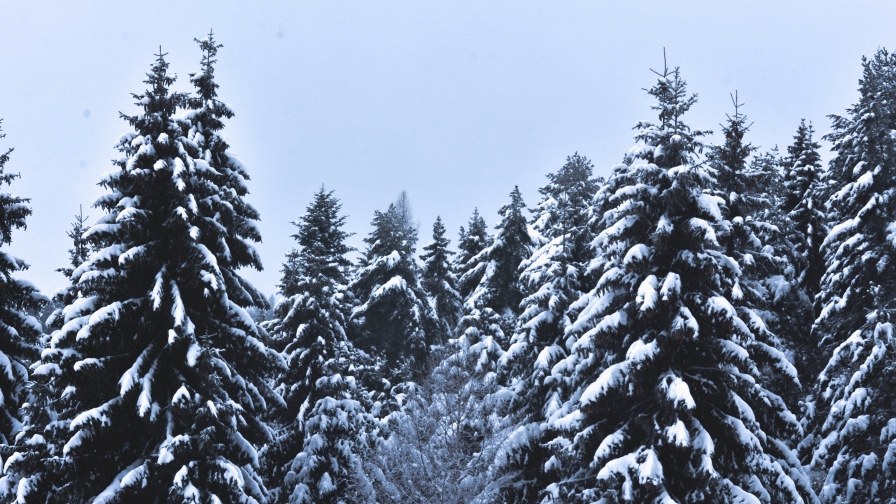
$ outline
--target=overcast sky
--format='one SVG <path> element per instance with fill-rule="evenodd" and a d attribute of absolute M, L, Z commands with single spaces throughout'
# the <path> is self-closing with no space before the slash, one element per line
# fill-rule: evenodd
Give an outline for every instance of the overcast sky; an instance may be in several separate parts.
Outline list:
<path fill-rule="evenodd" d="M 261 212 L 263 273 L 245 273 L 262 291 L 273 294 L 284 254 L 292 247 L 293 225 L 321 183 L 341 198 L 355 246 L 369 232 L 372 215 L 406 189 L 421 226 L 421 246 L 429 242 L 434 217 L 441 215 L 454 242 L 476 205 L 491 225 L 516 183 L 531 206 L 538 202 L 537 188 L 576 150 L 594 160 L 597 175 L 605 175 L 633 143 L 631 127 L 640 119 L 653 119 L 644 89 L 655 81 L 649 69 L 662 67 L 663 47 L 700 99 L 687 120 L 692 127 L 716 129 L 731 109 L 729 93 L 737 90 L 753 126 L 748 139 L 762 148 L 788 145 L 801 117 L 813 121 L 820 134 L 829 131 L 828 114 L 841 113 L 856 98 L 861 59 L 881 46 L 895 48 L 896 2 L 830 1 L 783 2 L 599 1 L 325 1 L 229 2 L 202 0 L 135 2 L 109 1 L 76 2 L 0 0 L 0 116 L 6 136 L 0 146 L 16 148 L 6 170 L 23 174 L 10 191 L 33 199 L 27 231 L 14 232 L 11 252 L 32 264 L 25 276 L 49 294 L 66 283 L 55 269 L 66 265 L 70 222 L 82 203 L 92 223 L 101 213 L 89 206 L 103 191 L 96 184 L 118 155 L 113 146 L 129 127 L 117 114 L 137 112 L 130 94 L 144 91 L 143 79 L 161 45 L 179 78 L 175 89 L 190 90 L 188 74 L 199 69 L 200 52 L 193 40 L 213 29 L 221 44 L 216 74 L 221 96 L 237 112 L 224 131 L 251 174 L 249 201 Z"/>

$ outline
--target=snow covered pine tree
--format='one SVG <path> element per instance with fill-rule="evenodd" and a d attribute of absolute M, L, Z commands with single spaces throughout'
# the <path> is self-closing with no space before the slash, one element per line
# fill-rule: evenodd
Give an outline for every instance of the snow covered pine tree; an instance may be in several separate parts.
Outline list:
<path fill-rule="evenodd" d="M 478 285 L 485 267 L 484 263 L 472 260 L 481 252 L 492 244 L 494 238 L 489 235 L 486 223 L 479 213 L 478 208 L 474 208 L 474 212 L 470 219 L 467 230 L 462 225 L 460 228 L 458 246 L 458 253 L 454 260 L 454 268 L 455 274 L 458 279 L 458 291 L 462 300 L 466 300 Z M 467 275 L 471 268 L 479 268 L 478 272 Z"/>
<path fill-rule="evenodd" d="M 288 255 L 280 288 L 294 287 L 295 291 L 276 306 L 274 319 L 266 325 L 275 339 L 285 343 L 284 357 L 289 367 L 277 378 L 277 390 L 286 402 L 274 442 L 262 454 L 272 488 L 268 503 L 315 504 L 346 502 L 367 502 L 372 488 L 362 470 L 358 445 L 362 445 L 375 422 L 370 415 L 371 403 L 353 375 L 364 366 L 364 358 L 347 339 L 344 328 L 351 306 L 346 298 L 347 268 L 351 265 L 345 255 L 353 249 L 344 243 L 349 234 L 342 229 L 346 217 L 338 215 L 342 206 L 332 193 L 321 188 L 296 224 L 298 231 L 294 237 L 301 248 Z"/>
<path fill-rule="evenodd" d="M 438 333 L 438 322 L 423 290 L 418 283 L 417 266 L 413 259 L 418 229 L 411 223 L 406 198 L 399 198 L 398 204 L 390 204 L 386 212 L 376 211 L 372 223 L 374 229 L 364 241 L 369 245 L 349 289 L 361 304 L 354 309 L 350 319 L 350 338 L 361 349 L 385 360 L 385 378 L 390 382 L 394 379 L 402 381 L 411 379 L 413 374 L 422 370 L 427 358 L 429 348 Z"/>
<path fill-rule="evenodd" d="M 50 376 L 57 391 L 58 417 L 43 434 L 62 447 L 54 456 L 61 466 L 46 497 L 31 492 L 48 489 L 39 483 L 40 475 L 27 475 L 19 484 L 20 499 L 27 501 L 118 503 L 172 501 L 185 502 L 262 502 L 266 491 L 255 470 L 258 465 L 257 448 L 270 440 L 269 431 L 257 418 L 274 392 L 266 388 L 264 374 L 284 365 L 280 356 L 260 343 L 262 335 L 244 308 L 265 305 L 265 298 L 235 272 L 241 266 L 262 267 L 251 242 L 260 240 L 256 226 L 257 212 L 245 201 L 247 172 L 231 153 L 221 133 L 223 119 L 234 115 L 218 98 L 213 66 L 218 47 L 211 35 L 198 43 L 203 51 L 202 70 L 191 79 L 197 90 L 194 98 L 168 91 L 175 79 L 161 51 L 147 76 L 148 90 L 134 96 L 144 113 L 123 117 L 136 130 L 123 136 L 117 146 L 124 156 L 100 183 L 111 191 L 94 204 L 107 212 L 85 236 L 101 249 L 72 273 L 84 294 L 64 310 L 64 325 L 54 333 L 35 373 Z M 178 109 L 186 105 L 191 109 L 180 119 Z"/>
<path fill-rule="evenodd" d="M 896 502 L 896 360 L 892 357 L 896 351 L 896 277 L 892 270 L 896 257 L 896 141 L 892 134 L 896 126 L 896 56 L 880 48 L 872 58 L 864 59 L 859 100 L 842 116 L 833 116 L 833 131 L 827 138 L 833 142 L 836 155 L 830 164 L 830 174 L 838 186 L 828 202 L 835 223 L 822 246 L 828 268 L 822 279 L 819 297 L 821 311 L 812 332 L 830 358 L 818 379 L 814 395 L 808 403 L 808 436 L 802 447 L 803 454 L 812 449 L 811 467 L 825 474 L 819 495 L 824 503 Z"/>
<path fill-rule="evenodd" d="M 575 153 L 556 173 L 548 174 L 549 183 L 540 189 L 542 200 L 536 208 L 532 226 L 538 234 L 542 246 L 520 264 L 520 283 L 528 295 L 521 301 L 519 324 L 507 350 L 500 360 L 502 378 L 510 401 L 511 416 L 517 429 L 507 448 L 506 471 L 520 471 L 519 482 L 507 488 L 504 495 L 505 502 L 530 502 L 545 485 L 541 477 L 548 454 L 541 443 L 543 420 L 561 405 L 562 400 L 558 382 L 544 379 L 549 376 L 553 365 L 566 356 L 565 333 L 570 324 L 567 313 L 570 304 L 582 295 L 583 265 L 588 259 L 589 246 L 592 239 L 589 214 L 592 198 L 597 191 L 598 181 L 592 178 L 592 164 L 588 159 Z"/>
<path fill-rule="evenodd" d="M 784 161 L 784 185 L 783 210 L 786 214 L 786 239 L 792 246 L 788 254 L 788 261 L 793 268 L 792 278 L 793 290 L 779 312 L 782 319 L 782 327 L 777 332 L 782 335 L 790 334 L 796 350 L 796 365 L 804 381 L 815 379 L 825 363 L 825 358 L 819 354 L 818 342 L 811 334 L 812 325 L 817 314 L 814 306 L 825 267 L 821 246 L 829 230 L 824 202 L 826 198 L 826 173 L 822 166 L 818 143 L 813 140 L 813 128 L 803 120 L 798 127 L 793 144 L 787 147 L 788 154 Z"/>
<path fill-rule="evenodd" d="M 445 236 L 445 228 L 438 216 L 433 226 L 433 242 L 422 248 L 425 252 L 419 256 L 424 263 L 421 274 L 421 283 L 430 298 L 433 309 L 440 322 L 442 335 L 441 340 L 443 344 L 454 331 L 460 318 L 462 310 L 462 301 L 457 290 L 457 281 L 448 258 L 455 253 L 447 249 L 450 242 Z"/>
<path fill-rule="evenodd" d="M 59 391 L 54 389 L 51 377 L 43 372 L 53 368 L 43 366 L 39 372 L 32 373 L 28 401 L 22 408 L 24 419 L 22 431 L 16 438 L 15 458 L 9 460 L 0 483 L 0 496 L 7 501 L 14 501 L 20 487 L 25 495 L 47 495 L 55 480 L 61 480 L 65 477 L 58 470 L 62 465 L 55 462 L 53 454 L 59 452 L 62 443 L 53 443 L 54 437 L 42 435 L 57 416 L 55 401 Z M 90 228 L 86 224 L 86 218 L 80 210 L 66 235 L 72 240 L 72 247 L 69 251 L 70 267 L 57 268 L 71 283 L 55 292 L 50 306 L 52 310 L 46 321 L 46 327 L 57 330 L 62 327 L 64 318 L 64 307 L 74 302 L 80 295 L 80 287 L 72 278 L 73 271 L 88 260 L 92 246 L 82 236 Z"/>
<path fill-rule="evenodd" d="M 29 268 L 25 262 L 0 249 L 0 441 L 2 445 L 2 455 L 7 456 L 12 452 L 11 444 L 21 439 L 22 421 L 19 410 L 29 395 L 27 390 L 29 365 L 38 358 L 42 327 L 34 316 L 48 300 L 28 281 L 12 277 L 14 273 Z M 12 230 L 26 228 L 25 218 L 33 212 L 27 203 L 31 200 L 0 191 L 0 246 L 10 244 L 12 240 Z M 9 184 L 21 175 L 4 172 L 13 148 L 0 153 L 0 184 Z M 3 478 L 0 482 L 0 496 L 14 496 L 16 482 Z M 0 140 L 6 135 L 0 131 Z"/>
<path fill-rule="evenodd" d="M 715 183 L 709 170 L 696 161 L 704 132 L 690 129 L 681 119 L 696 101 L 696 96 L 688 96 L 678 69 L 665 69 L 648 93 L 657 100 L 658 124 L 642 122 L 636 126 L 638 145 L 627 154 L 624 165 L 615 167 L 609 184 L 618 187 L 610 200 L 615 206 L 604 215 L 608 226 L 595 240 L 604 261 L 598 286 L 586 296 L 590 300 L 569 333 L 580 337 L 569 346 L 570 356 L 554 367 L 556 379 L 576 386 L 566 403 L 548 419 L 548 427 L 566 433 L 552 443 L 558 454 L 545 465 L 567 474 L 564 481 L 547 487 L 547 500 L 612 503 L 631 502 L 673 503 L 806 502 L 815 498 L 800 465 L 782 439 L 800 427 L 781 399 L 765 389 L 753 356 L 764 354 L 783 370 L 793 372 L 783 356 L 759 342 L 728 300 L 741 272 L 737 263 L 723 253 L 716 238 L 723 200 L 706 192 Z"/>
<path fill-rule="evenodd" d="M 536 243 L 528 227 L 527 219 L 523 213 L 526 208 L 520 190 L 516 186 L 510 194 L 510 202 L 499 209 L 502 219 L 497 228 L 497 232 L 492 243 L 468 261 L 464 267 L 468 270 L 460 280 L 461 285 L 477 285 L 464 300 L 464 310 L 489 308 L 502 317 L 502 329 L 505 334 L 513 334 L 520 311 L 520 303 L 524 296 L 519 280 L 518 268 L 522 262 L 530 256 Z"/>

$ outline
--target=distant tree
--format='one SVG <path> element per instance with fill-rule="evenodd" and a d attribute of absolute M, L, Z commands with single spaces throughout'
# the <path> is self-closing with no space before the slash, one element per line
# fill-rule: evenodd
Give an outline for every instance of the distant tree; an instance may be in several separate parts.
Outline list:
<path fill-rule="evenodd" d="M 790 363 L 796 360 L 794 356 L 801 347 L 801 337 L 793 332 L 792 320 L 793 311 L 808 308 L 792 286 L 795 280 L 789 258 L 792 245 L 782 233 L 783 203 L 776 189 L 783 187 L 780 169 L 782 162 L 774 153 L 753 156 L 757 149 L 745 139 L 750 127 L 736 93 L 731 96 L 734 111 L 721 126 L 725 143 L 710 147 L 707 164 L 718 175 L 714 192 L 726 202 L 722 209 L 724 219 L 717 226 L 718 240 L 726 255 L 736 261 L 740 270 L 736 280 L 725 294 L 736 308 L 740 317 L 749 327 L 756 340 L 790 357 Z M 780 376 L 776 366 L 758 354 L 754 356 L 761 368 L 771 371 L 763 373 L 764 387 L 788 400 L 789 406 L 795 408 L 801 382 Z"/>
<path fill-rule="evenodd" d="M 442 327 L 443 340 L 452 334 L 459 320 L 462 309 L 461 305 L 462 301 L 457 290 L 457 279 L 451 267 L 450 258 L 454 253 L 447 248 L 450 242 L 445 236 L 445 228 L 438 216 L 433 227 L 433 242 L 423 248 L 424 252 L 420 257 L 424 264 L 421 273 L 421 284 L 430 297 L 433 307 Z"/>
<path fill-rule="evenodd" d="M 548 175 L 549 183 L 539 190 L 543 196 L 535 211 L 533 226 L 540 234 L 544 244 L 520 264 L 519 282 L 528 295 L 522 299 L 518 325 L 500 362 L 500 372 L 507 397 L 511 398 L 507 409 L 518 429 L 524 429 L 532 434 L 528 442 L 515 447 L 505 471 L 519 471 L 521 481 L 504 498 L 514 502 L 528 502 L 543 486 L 540 477 L 547 458 L 540 441 L 542 420 L 563 402 L 562 394 L 555 381 L 545 380 L 554 364 L 566 356 L 566 332 L 571 324 L 567 311 L 571 303 L 584 294 L 582 287 L 590 243 L 594 239 L 589 221 L 589 212 L 598 181 L 592 177 L 592 164 L 588 159 L 575 153 L 557 172 Z"/>
<path fill-rule="evenodd" d="M 810 300 L 814 300 L 815 296 L 819 291 L 821 278 L 824 272 L 824 259 L 821 253 L 821 245 L 828 231 L 826 223 L 827 217 L 823 202 L 818 199 L 823 196 L 823 177 L 824 173 L 819 152 L 820 144 L 812 139 L 814 131 L 811 124 L 807 125 L 803 119 L 794 137 L 794 143 L 787 148 L 788 155 L 785 161 L 785 170 L 784 180 L 787 194 L 784 208 L 793 224 L 794 238 L 800 263 L 796 265 L 799 269 L 799 286 Z"/>
<path fill-rule="evenodd" d="M 275 397 L 264 379 L 284 362 L 259 341 L 264 337 L 246 311 L 247 306 L 265 306 L 265 298 L 236 272 L 240 267 L 262 268 L 251 242 L 260 240 L 255 222 L 259 215 L 244 199 L 247 192 L 245 167 L 231 153 L 220 129 L 233 112 L 218 99 L 213 74 L 217 45 L 211 36 L 198 42 L 203 52 L 202 71 L 193 75 L 195 98 L 169 91 L 175 80 L 161 52 L 147 75 L 148 90 L 133 96 L 144 113 L 123 118 L 135 129 L 121 138 L 118 148 L 124 155 L 100 183 L 109 190 L 95 205 L 106 212 L 84 237 L 101 249 L 72 273 L 83 294 L 65 309 L 64 325 L 53 334 L 34 374 L 48 378 L 58 413 L 42 435 L 52 454 L 52 473 L 24 476 L 17 484 L 20 500 L 46 502 L 155 502 L 162 496 L 180 502 L 261 502 L 266 493 L 259 475 L 257 449 L 270 441 L 269 431 L 258 416 Z M 13 455 L 9 470 L 15 472 L 18 459 Z"/>
<path fill-rule="evenodd" d="M 519 189 L 516 186 L 510 194 L 510 202 L 502 206 L 499 212 L 503 217 L 497 228 L 497 232 L 492 243 L 469 262 L 469 269 L 460 281 L 460 285 L 467 285 L 473 276 L 479 278 L 478 284 L 463 303 L 471 309 L 490 308 L 504 318 L 502 328 L 506 334 L 512 334 L 520 311 L 520 303 L 525 295 L 519 281 L 519 268 L 521 263 L 531 255 L 535 242 L 530 234 L 526 217 L 523 213 L 526 207 Z"/>
<path fill-rule="evenodd" d="M 410 379 L 412 371 L 421 371 L 427 360 L 428 350 L 438 332 L 438 321 L 418 280 L 418 268 L 413 258 L 415 244 L 417 240 L 416 227 L 410 225 L 406 207 L 403 211 L 395 204 L 390 204 L 386 212 L 375 211 L 372 223 L 373 229 L 368 237 L 363 240 L 369 245 L 348 288 L 359 304 L 353 311 L 349 323 L 350 338 L 360 349 L 384 359 L 386 366 L 385 375 L 400 380 Z"/>
<path fill-rule="evenodd" d="M 474 212 L 470 219 L 467 230 L 462 225 L 460 228 L 458 246 L 458 253 L 454 261 L 454 270 L 458 279 L 458 292 L 462 299 L 466 299 L 478 285 L 486 264 L 475 259 L 478 254 L 491 245 L 493 238 L 489 235 L 486 223 L 479 213 L 478 208 L 474 208 Z M 474 272 L 470 273 L 472 268 L 479 268 Z"/>

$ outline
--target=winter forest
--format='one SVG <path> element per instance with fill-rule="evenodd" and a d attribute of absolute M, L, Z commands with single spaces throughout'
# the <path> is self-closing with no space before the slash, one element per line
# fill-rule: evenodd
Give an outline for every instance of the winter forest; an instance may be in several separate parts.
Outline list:
<path fill-rule="evenodd" d="M 240 268 L 260 269 L 258 213 L 246 200 L 252 170 L 233 156 L 223 130 L 235 115 L 214 78 L 220 44 L 211 33 L 198 42 L 190 94 L 172 91 L 176 75 L 160 49 L 133 99 L 141 113 L 121 116 L 120 156 L 99 183 L 105 194 L 92 204 L 98 220 L 77 215 L 68 233 L 70 262 L 59 267 L 69 286 L 42 294 L 28 279 L 28 261 L 0 250 L 0 496 L 7 503 L 268 503 L 272 504 L 375 503 L 896 503 L 896 273 L 896 55 L 881 49 L 862 60 L 858 101 L 829 116 L 832 158 L 824 164 L 814 125 L 802 120 L 778 148 L 762 152 L 750 143 L 750 122 L 735 92 L 729 110 L 718 112 L 723 143 L 706 142 L 710 131 L 689 125 L 688 111 L 698 99 L 673 61 L 643 75 L 652 120 L 635 123 L 633 145 L 604 179 L 578 151 L 545 177 L 538 202 L 525 202 L 518 188 L 510 191 L 494 229 L 476 209 L 454 240 L 440 219 L 420 230 L 406 193 L 373 214 L 360 251 L 351 247 L 339 196 L 321 186 L 295 223 L 295 247 L 285 252 L 277 295 L 269 298 L 240 275 Z M 26 228 L 30 199 L 1 192 L 0 245 L 7 247 Z M 0 182 L 14 190 L 16 178 L 34 176 L 5 144 L 0 151 Z"/>

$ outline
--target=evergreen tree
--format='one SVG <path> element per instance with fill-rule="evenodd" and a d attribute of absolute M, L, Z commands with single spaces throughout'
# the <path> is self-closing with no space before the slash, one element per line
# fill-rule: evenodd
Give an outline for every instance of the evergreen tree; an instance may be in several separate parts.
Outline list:
<path fill-rule="evenodd" d="M 792 143 L 787 149 L 788 154 L 783 161 L 783 193 L 780 199 L 780 207 L 785 218 L 779 225 L 786 234 L 788 263 L 792 270 L 788 277 L 792 287 L 780 309 L 781 324 L 778 330 L 779 334 L 791 336 L 796 357 L 796 364 L 802 376 L 814 380 L 824 363 L 818 352 L 817 342 L 810 334 L 816 314 L 813 304 L 820 288 L 820 283 L 825 267 L 821 246 L 829 230 L 824 203 L 825 195 L 824 172 L 818 150 L 821 146 L 813 140 L 813 128 L 802 120 Z"/>
<path fill-rule="evenodd" d="M 792 246 L 781 233 L 778 225 L 783 219 L 782 205 L 773 188 L 784 186 L 779 169 L 782 162 L 773 152 L 750 158 L 757 148 L 743 139 L 750 129 L 746 116 L 741 111 L 742 104 L 735 93 L 731 98 L 735 111 L 721 127 L 726 141 L 721 145 L 711 147 L 706 164 L 718 175 L 715 191 L 725 202 L 723 209 L 724 220 L 717 225 L 719 242 L 728 257 L 736 261 L 741 271 L 730 292 L 730 298 L 740 317 L 750 328 L 755 338 L 767 345 L 789 355 L 792 363 L 802 339 L 794 333 L 792 309 L 803 310 L 807 305 L 792 286 L 795 281 L 788 259 Z M 773 372 L 764 375 L 764 386 L 776 393 L 795 400 L 799 390 L 800 381 L 782 380 Z M 767 362 L 759 361 L 760 367 L 764 368 Z"/>
<path fill-rule="evenodd" d="M 811 467 L 825 475 L 819 494 L 824 503 L 893 502 L 896 496 L 896 365 L 890 356 L 896 351 L 893 322 L 896 315 L 896 276 L 892 275 L 896 213 L 896 138 L 891 134 L 896 126 L 896 57 L 881 48 L 873 57 L 863 59 L 863 75 L 859 85 L 860 98 L 843 116 L 832 116 L 834 130 L 828 137 L 836 154 L 829 166 L 830 174 L 838 186 L 826 205 L 832 214 L 834 225 L 822 244 L 827 264 L 818 298 L 821 309 L 812 333 L 830 359 L 819 376 L 813 396 L 807 405 L 809 435 L 802 447 L 804 455 L 811 450 Z"/>
<path fill-rule="evenodd" d="M 519 281 L 519 268 L 522 262 L 531 255 L 535 242 L 529 231 L 526 218 L 523 212 L 526 208 L 519 190 L 516 186 L 510 194 L 510 202 L 501 207 L 499 212 L 502 216 L 493 243 L 472 259 L 468 271 L 460 281 L 463 286 L 472 282 L 474 277 L 478 277 L 478 284 L 475 289 L 463 302 L 471 308 L 490 308 L 503 317 L 502 329 L 506 334 L 512 334 L 515 328 L 516 317 L 520 314 L 520 303 L 525 295 Z"/>
<path fill-rule="evenodd" d="M 546 243 L 521 263 L 520 283 L 529 295 L 522 300 L 518 326 L 507 352 L 501 359 L 502 375 L 507 394 L 512 400 L 508 408 L 518 429 L 525 429 L 540 438 L 542 420 L 563 402 L 555 383 L 545 380 L 554 365 L 565 356 L 565 332 L 570 324 L 567 312 L 571 302 L 583 295 L 584 268 L 592 235 L 589 220 L 590 203 L 597 189 L 598 181 L 592 178 L 592 165 L 588 159 L 575 153 L 561 169 L 548 175 L 549 184 L 539 190 L 543 196 L 533 220 L 533 227 L 538 230 Z M 514 485 L 504 498 L 507 502 L 529 502 L 543 486 L 538 477 L 543 471 L 546 452 L 539 441 L 528 436 L 526 445 L 514 446 L 510 465 L 504 471 L 520 471 L 521 484 Z"/>
<path fill-rule="evenodd" d="M 9 446 L 21 439 L 23 431 L 20 409 L 30 397 L 28 389 L 29 365 L 38 358 L 42 327 L 31 313 L 37 313 L 48 300 L 27 280 L 15 278 L 14 273 L 26 270 L 29 266 L 23 261 L 0 249 L 0 440 L 3 456 L 10 455 L 12 450 Z M 26 217 L 32 214 L 28 199 L 0 191 L 0 245 L 11 245 L 13 229 L 26 229 Z M 0 184 L 9 185 L 21 175 L 4 171 L 14 149 L 10 148 L 0 154 Z M 0 496 L 14 496 L 16 489 L 13 482 L 4 476 L 0 481 Z M 28 423 L 31 412 L 26 408 L 24 421 Z M 0 129 L 0 139 L 6 137 Z"/>
<path fill-rule="evenodd" d="M 59 391 L 53 389 L 46 375 L 52 366 L 39 366 L 33 373 L 27 402 L 22 408 L 24 419 L 22 430 L 18 437 L 16 459 L 0 484 L 0 494 L 5 499 L 12 500 L 16 488 L 10 488 L 9 484 L 30 476 L 28 485 L 50 485 L 55 465 L 51 454 L 57 452 L 61 447 L 53 444 L 48 445 L 42 434 L 56 417 L 54 399 Z M 79 297 L 79 289 L 76 282 L 72 280 L 72 272 L 89 259 L 89 254 L 92 248 L 82 235 L 90 228 L 86 223 L 87 219 L 80 210 L 66 235 L 72 240 L 72 248 L 68 250 L 71 267 L 59 268 L 55 271 L 62 273 L 71 283 L 55 293 L 48 306 L 53 310 L 47 318 L 46 326 L 57 330 L 63 325 L 63 309 Z M 32 493 L 41 493 L 47 491 L 31 488 Z"/>
<path fill-rule="evenodd" d="M 358 444 L 363 444 L 371 425 L 369 400 L 353 375 L 363 367 L 364 359 L 347 339 L 344 326 L 351 307 L 345 293 L 346 271 L 350 263 L 345 255 L 352 250 L 344 241 L 351 235 L 344 231 L 345 217 L 340 215 L 341 204 L 331 193 L 321 188 L 299 221 L 293 223 L 299 228 L 294 237 L 301 248 L 288 254 L 281 286 L 294 285 L 296 291 L 276 306 L 274 319 L 267 326 L 276 340 L 285 343 L 284 355 L 288 367 L 278 378 L 278 391 L 284 399 L 285 407 L 278 422 L 278 433 L 273 444 L 263 453 L 271 483 L 276 486 L 268 500 L 272 503 L 332 503 L 349 501 L 353 489 L 370 487 L 361 468 Z"/>
<path fill-rule="evenodd" d="M 353 343 L 363 350 L 385 360 L 387 376 L 404 380 L 410 378 L 410 372 L 421 370 L 437 332 L 438 322 L 418 281 L 416 264 L 413 257 L 417 235 L 405 205 L 390 204 L 386 212 L 376 211 L 372 223 L 374 229 L 364 241 L 369 244 L 349 289 L 360 305 L 354 309 L 350 318 L 350 336 Z"/>
<path fill-rule="evenodd" d="M 800 260 L 795 265 L 798 269 L 798 284 L 811 303 L 819 291 L 821 278 L 824 272 L 824 261 L 820 247 L 828 231 L 826 223 L 827 217 L 824 207 L 824 202 L 819 199 L 823 197 L 823 177 L 824 173 L 819 152 L 820 144 L 813 140 L 813 128 L 802 120 L 794 137 L 794 143 L 787 148 L 788 154 L 785 160 L 785 170 L 784 179 L 786 190 L 785 210 L 792 224 L 792 241 L 796 248 L 794 256 Z"/>
<path fill-rule="evenodd" d="M 68 249 L 70 263 L 70 267 L 59 268 L 55 271 L 62 273 L 67 279 L 71 279 L 73 271 L 89 259 L 91 248 L 88 242 L 82 235 L 89 230 L 90 226 L 86 224 L 88 217 L 83 215 L 83 211 L 79 206 L 79 214 L 74 216 L 74 221 L 71 225 L 71 229 L 66 234 L 72 241 L 72 248 Z"/>
<path fill-rule="evenodd" d="M 604 258 L 597 287 L 584 297 L 590 300 L 570 329 L 569 357 L 554 365 L 552 378 L 573 388 L 566 402 L 548 416 L 546 428 L 563 434 L 547 445 L 555 454 L 545 465 L 545 470 L 565 477 L 546 489 L 555 500 L 586 502 L 801 502 L 814 498 L 805 476 L 784 440 L 800 427 L 782 400 L 765 387 L 756 359 L 772 364 L 787 378 L 795 381 L 795 371 L 778 351 L 760 341 L 729 300 L 741 274 L 737 263 L 723 252 L 715 231 L 723 224 L 722 199 L 711 194 L 714 181 L 710 171 L 697 160 L 704 132 L 690 129 L 681 118 L 696 101 L 677 70 L 665 69 L 648 93 L 657 100 L 658 123 L 638 123 L 636 137 L 640 143 L 625 156 L 627 165 L 615 167 L 609 185 L 619 187 L 610 198 L 612 209 L 605 214 L 606 228 L 594 240 Z"/>
<path fill-rule="evenodd" d="M 442 326 L 441 332 L 446 337 L 454 331 L 460 319 L 462 301 L 457 290 L 457 281 L 448 258 L 455 253 L 447 249 L 450 242 L 445 236 L 445 228 L 438 216 L 433 226 L 433 242 L 423 248 L 425 252 L 420 257 L 424 264 L 421 274 L 421 284 L 425 291 L 429 294 L 433 308 Z"/>
<path fill-rule="evenodd" d="M 262 344 L 263 335 L 245 310 L 247 306 L 265 306 L 265 298 L 235 271 L 241 267 L 262 268 L 251 242 L 260 240 L 255 222 L 259 215 L 245 200 L 247 171 L 231 154 L 220 130 L 233 112 L 218 99 L 213 74 L 217 46 L 211 35 L 198 43 L 203 51 L 202 71 L 191 79 L 198 90 L 194 99 L 168 91 L 175 80 L 161 51 L 147 76 L 148 90 L 134 97 L 143 114 L 122 117 L 135 129 L 120 139 L 118 148 L 124 155 L 100 183 L 110 191 L 94 204 L 106 212 L 84 237 L 101 249 L 72 273 L 84 295 L 64 309 L 64 325 L 54 332 L 37 371 L 49 377 L 59 416 L 43 431 L 48 443 L 56 447 L 52 475 L 28 475 L 18 484 L 20 500 L 58 502 L 156 502 L 162 496 L 180 502 L 260 502 L 266 491 L 254 469 L 258 466 L 257 448 L 269 441 L 269 432 L 258 417 L 275 394 L 265 386 L 265 375 L 284 362 Z M 181 120 L 176 114 L 186 105 L 191 111 Z"/>
<path fill-rule="evenodd" d="M 462 299 L 466 299 L 478 285 L 480 279 L 481 279 L 485 264 L 475 259 L 481 252 L 492 244 L 493 238 L 488 233 L 488 229 L 485 221 L 478 212 L 478 208 L 474 208 L 474 212 L 470 219 L 467 230 L 462 225 L 460 228 L 458 246 L 458 254 L 455 258 L 454 265 L 454 270 L 458 279 L 458 292 Z M 478 268 L 478 270 L 468 275 L 472 268 Z"/>
<path fill-rule="evenodd" d="M 52 301 L 53 310 L 46 322 L 47 326 L 54 329 L 59 329 L 64 318 L 63 309 L 74 301 L 78 296 L 79 290 L 76 279 L 72 279 L 72 274 L 79 266 L 87 261 L 94 248 L 83 236 L 90 228 L 87 222 L 88 217 L 83 215 L 83 210 L 79 209 L 79 214 L 75 215 L 70 229 L 66 234 L 72 241 L 72 248 L 68 249 L 69 257 L 69 265 L 55 270 L 63 274 L 70 284 L 54 294 Z"/>

